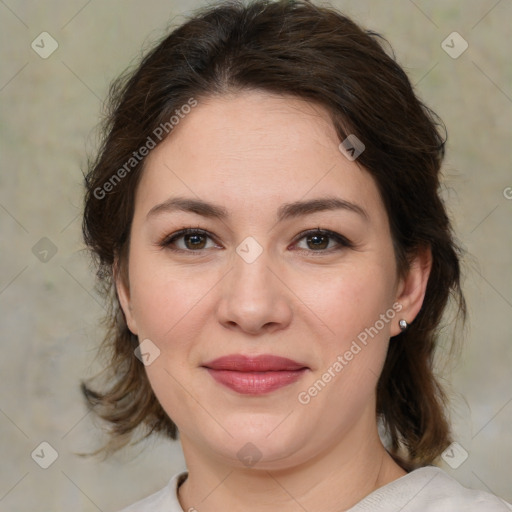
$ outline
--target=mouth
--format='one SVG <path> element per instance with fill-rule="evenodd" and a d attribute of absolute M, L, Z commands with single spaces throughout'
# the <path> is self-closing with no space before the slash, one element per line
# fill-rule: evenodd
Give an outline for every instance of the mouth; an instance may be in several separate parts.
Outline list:
<path fill-rule="evenodd" d="M 203 365 L 215 381 L 241 394 L 249 394 L 256 395 L 268 393 L 293 383 L 300 379 L 309 369 L 306 365 L 290 359 L 272 355 L 248 356 L 234 354 L 213 360 Z"/>

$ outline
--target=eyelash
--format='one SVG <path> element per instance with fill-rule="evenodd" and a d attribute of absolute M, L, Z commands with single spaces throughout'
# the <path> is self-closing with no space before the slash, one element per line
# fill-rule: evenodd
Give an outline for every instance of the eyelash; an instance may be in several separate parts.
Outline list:
<path fill-rule="evenodd" d="M 339 246 L 338 248 L 321 250 L 315 251 L 316 250 L 296 249 L 300 252 L 324 254 L 329 254 L 335 251 L 339 251 L 343 248 L 352 248 L 355 246 L 347 238 L 335 232 L 318 227 L 317 229 L 303 231 L 297 235 L 293 243 L 295 244 L 308 236 L 321 236 L 328 237 L 334 240 Z M 186 253 L 197 254 L 205 251 L 206 249 L 191 250 L 187 249 L 178 249 L 172 246 L 173 243 L 187 235 L 201 235 L 214 240 L 214 237 L 204 230 L 199 228 L 185 228 L 165 237 L 158 245 L 163 248 L 170 250 L 177 253 Z"/>

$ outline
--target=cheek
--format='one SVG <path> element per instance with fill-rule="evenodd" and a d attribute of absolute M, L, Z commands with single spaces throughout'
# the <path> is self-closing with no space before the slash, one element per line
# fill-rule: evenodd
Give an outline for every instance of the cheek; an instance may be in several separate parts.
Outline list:
<path fill-rule="evenodd" d="M 296 282 L 294 288 L 301 299 L 309 308 L 314 315 L 309 316 L 317 324 L 321 321 L 328 329 L 329 334 L 328 339 L 336 345 L 342 346 L 348 341 L 356 337 L 361 331 L 374 325 L 376 321 L 392 307 L 394 296 L 394 275 L 391 269 L 382 267 L 377 264 L 369 265 L 354 265 L 336 269 L 329 273 L 317 274 L 303 274 L 300 280 Z M 385 336 L 389 333 L 390 323 L 388 317 L 384 327 L 379 325 Z"/>
<path fill-rule="evenodd" d="M 162 342 L 171 335 L 173 331 L 179 331 L 182 325 L 189 324 L 190 315 L 194 315 L 201 310 L 201 302 L 215 284 L 215 276 L 208 272 L 199 272 L 193 269 L 171 267 L 152 255 L 134 251 L 133 256 L 130 260 L 130 290 L 133 314 L 137 320 L 140 336 L 152 337 Z"/>
<path fill-rule="evenodd" d="M 368 272 L 352 272 L 346 279 L 341 278 L 325 287 L 316 304 L 318 315 L 329 328 L 329 336 L 318 337 L 316 349 L 320 355 L 319 365 L 300 390 L 296 400 L 313 417 L 323 417 L 326 425 L 330 425 L 335 430 L 351 424 L 366 411 L 372 409 L 377 384 L 387 353 L 391 323 L 396 315 L 393 305 L 393 297 L 383 274 Z"/>
<path fill-rule="evenodd" d="M 326 276 L 319 281 L 312 278 L 306 281 L 309 286 L 309 297 L 307 301 L 315 314 L 311 317 L 318 327 L 319 319 L 328 327 L 328 336 L 318 336 L 316 349 L 320 357 L 319 366 L 301 391 L 303 395 L 299 396 L 299 402 L 303 404 L 307 403 L 323 414 L 338 414 L 336 407 L 332 408 L 329 404 L 339 403 L 345 412 L 357 415 L 372 397 L 385 360 L 388 346 L 391 326 L 397 314 L 393 308 L 394 292 L 394 275 L 392 271 L 377 264 L 371 264 L 337 269 L 336 275 Z M 306 294 L 308 286 L 304 286 L 301 293 Z M 317 288 L 312 288 L 315 281 Z"/>

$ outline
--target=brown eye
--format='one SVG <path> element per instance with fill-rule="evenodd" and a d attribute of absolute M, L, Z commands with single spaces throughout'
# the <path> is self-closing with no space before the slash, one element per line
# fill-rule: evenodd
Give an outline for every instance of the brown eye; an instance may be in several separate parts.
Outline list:
<path fill-rule="evenodd" d="M 201 251 L 209 248 L 213 246 L 207 246 L 208 240 L 213 238 L 205 231 L 191 228 L 187 228 L 179 231 L 168 236 L 159 244 L 161 246 L 177 252 L 186 252 Z"/>
<path fill-rule="evenodd" d="M 326 253 L 347 248 L 353 247 L 353 244 L 345 237 L 337 233 L 331 231 L 318 228 L 318 229 L 301 233 L 298 237 L 298 242 L 305 240 L 306 247 L 299 247 L 299 250 L 303 250 L 311 253 L 312 252 Z"/>
<path fill-rule="evenodd" d="M 183 238 L 185 245 L 188 248 L 192 250 L 203 249 L 205 245 L 206 241 L 206 237 L 201 234 L 188 234 L 183 236 Z"/>
<path fill-rule="evenodd" d="M 314 250 L 321 249 L 326 249 L 329 244 L 329 237 L 325 235 L 321 235 L 315 234 L 316 235 L 311 235 L 307 237 L 307 242 L 310 248 Z"/>

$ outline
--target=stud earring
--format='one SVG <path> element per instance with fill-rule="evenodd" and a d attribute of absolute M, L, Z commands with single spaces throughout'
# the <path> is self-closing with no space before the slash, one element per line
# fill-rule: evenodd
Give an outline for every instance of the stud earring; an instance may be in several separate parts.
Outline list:
<path fill-rule="evenodd" d="M 402 319 L 399 322 L 399 327 L 402 332 L 406 330 L 408 328 L 408 324 L 406 320 Z"/>

